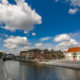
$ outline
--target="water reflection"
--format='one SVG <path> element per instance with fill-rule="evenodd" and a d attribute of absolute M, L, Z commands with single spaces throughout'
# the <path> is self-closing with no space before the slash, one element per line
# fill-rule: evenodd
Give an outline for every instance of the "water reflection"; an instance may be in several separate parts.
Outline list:
<path fill-rule="evenodd" d="M 80 71 L 78 70 L 77 70 L 66 68 L 61 67 L 49 66 L 44 65 L 43 67 L 43 65 L 29 64 L 23 64 L 22 62 L 21 67 L 22 74 L 21 72 L 22 78 L 21 80 L 80 80 Z"/>
<path fill-rule="evenodd" d="M 20 63 L 16 61 L 6 61 L 5 64 L 5 66 L 7 74 L 8 80 L 19 80 L 20 74 Z"/>
<path fill-rule="evenodd" d="M 67 68 L 63 68 L 59 67 L 56 69 L 56 75 L 59 75 L 57 76 L 58 80 L 80 80 L 80 71 L 78 70 L 71 69 Z"/>
<path fill-rule="evenodd" d="M 8 74 L 8 77 L 13 79 L 16 80 L 20 80 L 18 79 L 23 80 L 80 80 L 80 71 L 78 70 L 71 69 L 67 68 L 59 67 L 44 65 L 40 65 L 34 64 L 30 63 L 32 64 L 26 63 L 21 63 L 13 61 L 9 61 L 5 62 L 6 69 Z"/>

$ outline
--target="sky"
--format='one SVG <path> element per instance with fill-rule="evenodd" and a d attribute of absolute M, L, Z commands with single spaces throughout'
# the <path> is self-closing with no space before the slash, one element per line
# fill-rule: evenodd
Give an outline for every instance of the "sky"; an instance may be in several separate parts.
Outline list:
<path fill-rule="evenodd" d="M 0 0 L 0 49 L 1 51 L 10 52 L 18 52 L 22 50 L 27 50 L 33 48 L 48 49 L 61 50 L 63 51 L 68 49 L 68 48 L 80 46 L 80 11 L 80 0 Z"/>

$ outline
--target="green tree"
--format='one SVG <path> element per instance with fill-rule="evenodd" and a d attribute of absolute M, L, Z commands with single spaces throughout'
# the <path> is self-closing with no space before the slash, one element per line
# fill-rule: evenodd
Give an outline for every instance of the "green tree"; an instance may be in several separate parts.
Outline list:
<path fill-rule="evenodd" d="M 73 58 L 76 58 L 77 57 L 77 53 L 74 52 L 73 54 Z"/>
<path fill-rule="evenodd" d="M 59 53 L 60 59 L 66 58 L 65 57 L 64 53 L 60 53 L 60 55 Z"/>
<path fill-rule="evenodd" d="M 3 52 L 0 52 L 0 59 L 3 55 Z"/>
<path fill-rule="evenodd" d="M 56 59 L 56 54 L 54 54 L 52 55 L 53 59 Z"/>

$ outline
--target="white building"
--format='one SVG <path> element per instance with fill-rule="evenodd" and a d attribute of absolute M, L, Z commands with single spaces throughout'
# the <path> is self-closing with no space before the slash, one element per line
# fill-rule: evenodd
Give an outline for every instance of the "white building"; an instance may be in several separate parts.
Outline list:
<path fill-rule="evenodd" d="M 77 47 L 73 48 L 69 48 L 67 52 L 66 53 L 66 58 L 67 60 L 80 61 L 80 47 Z"/>

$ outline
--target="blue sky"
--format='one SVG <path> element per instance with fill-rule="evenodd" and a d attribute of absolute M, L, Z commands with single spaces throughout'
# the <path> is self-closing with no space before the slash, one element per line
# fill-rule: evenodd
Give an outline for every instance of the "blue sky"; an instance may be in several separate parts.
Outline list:
<path fill-rule="evenodd" d="M 1 0 L 0 13 L 1 14 L 0 18 L 0 40 L 0 50 L 6 50 L 4 51 L 12 50 L 16 49 L 17 51 L 19 49 L 20 51 L 23 47 L 24 48 L 27 50 L 27 48 L 36 48 L 34 47 L 41 48 L 47 48 L 51 49 L 52 48 L 54 49 L 58 47 L 59 50 L 65 49 L 76 46 L 79 46 L 80 39 L 79 35 L 80 31 L 80 3 L 79 5 L 80 1 L 79 0 L 75 1 L 77 0 L 25 0 L 27 1 L 21 0 L 8 0 L 10 1 L 5 0 Z M 68 37 L 68 40 L 66 40 L 66 37 Z M 20 45 L 18 39 L 20 39 Z M 24 4 L 28 4 L 27 6 Z M 26 38 L 24 41 L 24 37 Z M 68 45 L 65 44 L 69 43 L 68 44 Z M 30 12 L 29 10 L 30 7 Z M 32 11 L 35 10 L 34 12 Z M 25 31 L 26 33 L 23 32 Z M 30 44 L 25 44 L 28 43 Z M 12 47 L 9 46 L 11 45 Z M 59 48 L 62 47 L 61 49 Z M 18 41 L 18 43 L 16 42 Z M 24 47 L 23 45 L 24 43 Z M 16 40 L 17 38 L 17 41 Z M 64 46 L 65 45 L 67 46 Z"/>

